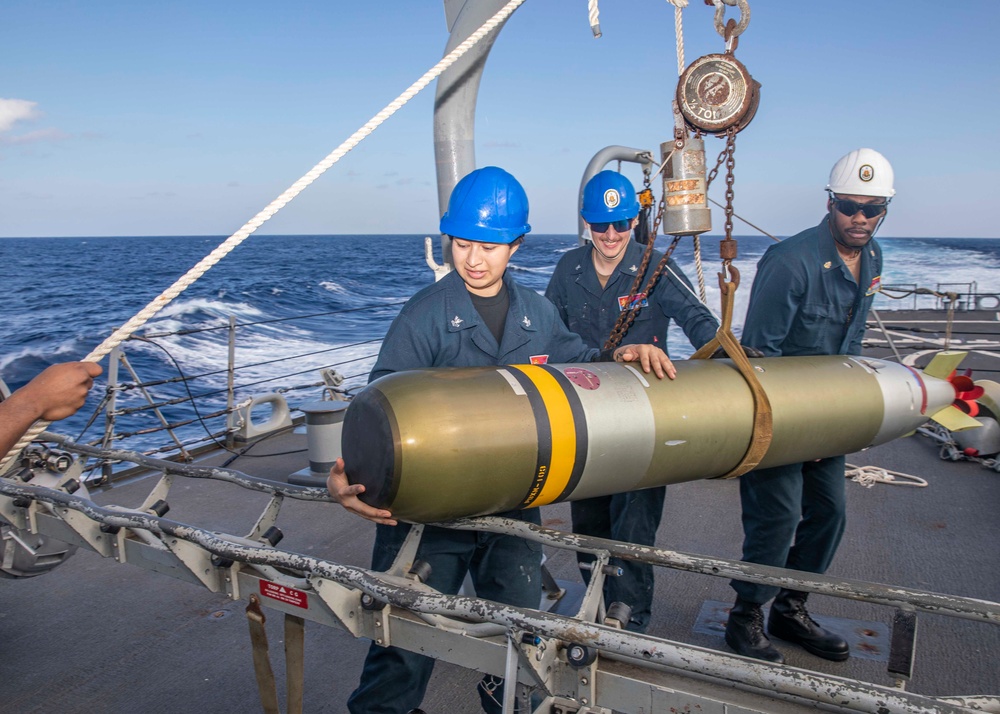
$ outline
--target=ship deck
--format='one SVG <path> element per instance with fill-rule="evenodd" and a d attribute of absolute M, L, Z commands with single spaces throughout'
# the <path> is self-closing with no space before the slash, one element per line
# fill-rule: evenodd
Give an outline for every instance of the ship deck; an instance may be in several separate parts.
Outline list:
<path fill-rule="evenodd" d="M 37 578 L 0 580 L 0 710 L 30 714 L 260 711 L 243 600 L 234 601 L 196 585 L 108 559 L 82 549 L 62 566 Z M 975 463 L 942 461 L 935 441 L 918 434 L 847 457 L 850 464 L 872 465 L 923 478 L 926 487 L 848 482 L 849 526 L 829 576 L 989 600 L 1000 601 L 1000 473 Z M 905 685 L 907 691 L 936 696 L 1000 695 L 1000 625 L 920 613 L 913 676 Z M 739 559 L 742 539 L 738 482 L 714 480 L 671 485 L 656 545 L 691 554 Z M 814 594 L 809 609 L 852 643 L 852 658 L 842 663 L 824 661 L 788 643 L 776 642 L 790 666 L 890 687 L 896 680 L 886 671 L 893 607 Z M 734 594 L 724 578 L 659 568 L 650 635 L 729 653 L 722 636 L 726 610 Z M 285 500 L 278 523 L 285 536 L 279 548 L 348 565 L 367 567 L 375 527 L 331 504 Z M 347 696 L 357 683 L 368 643 L 336 628 L 306 622 L 304 712 L 345 712 Z M 214 481 L 176 479 L 169 498 L 171 520 L 238 535 L 249 532 L 268 497 Z M 307 465 L 306 438 L 301 428 L 265 439 L 228 467 L 280 482 Z M 998 313 L 979 311 L 956 315 L 950 335 L 953 348 L 972 349 L 973 376 L 996 379 Z M 438 663 L 423 706 L 429 714 L 471 714 L 480 711 L 474 688 L 480 674 L 448 663 Z M 904 352 L 940 349 L 947 330 L 937 311 L 882 312 L 881 320 Z M 154 485 L 151 476 L 117 482 L 92 496 L 96 503 L 137 507 Z M 547 568 L 574 596 L 582 589 L 574 552 L 546 547 Z M 285 695 L 281 612 L 273 612 L 266 625 L 280 696 Z M 543 507 L 543 524 L 555 529 L 570 530 L 568 503 Z M 869 329 L 865 352 L 875 357 L 892 354 L 880 330 Z M 741 702 L 760 711 L 784 712 L 786 703 L 753 695 Z M 217 453 L 201 460 L 203 465 L 222 465 L 231 455 Z M 611 664 L 627 673 L 628 665 Z"/>
<path fill-rule="evenodd" d="M 943 349 L 966 350 L 968 354 L 961 367 L 974 370 L 974 378 L 1000 381 L 1000 310 L 970 310 L 956 311 L 950 319 L 946 310 L 914 309 L 908 310 L 880 311 L 869 315 L 864 343 L 865 355 L 887 359 L 896 359 L 893 347 L 910 366 L 925 367 L 935 352 Z M 886 331 L 880 330 L 879 321 Z"/>
<path fill-rule="evenodd" d="M 45 714 L 260 710 L 243 601 L 233 601 L 200 587 L 81 551 L 54 571 L 31 579 L 0 581 L 1 690 L 4 711 Z M 1000 595 L 1000 522 L 1000 475 L 975 463 L 940 461 L 934 441 L 917 435 L 850 456 L 849 463 L 878 465 L 925 478 L 926 488 L 879 484 L 871 488 L 848 482 L 849 518 L 847 533 L 829 575 L 997 601 Z M 920 614 L 913 677 L 906 689 L 930 695 L 1000 694 L 999 625 Z M 738 484 L 734 481 L 702 481 L 671 486 L 657 544 L 678 551 L 736 559 L 740 553 L 741 534 Z M 725 579 L 658 568 L 656 605 L 649 634 L 725 652 L 720 609 L 730 603 L 732 592 Z M 811 609 L 856 642 L 865 642 L 846 663 L 826 662 L 785 643 L 777 643 L 791 666 L 891 686 L 886 659 L 893 608 L 814 594 Z M 346 564 L 367 566 L 374 527 L 330 504 L 288 501 L 278 522 L 285 535 L 281 548 Z M 335 628 L 307 623 L 305 646 L 305 707 L 306 712 L 344 712 L 346 698 L 357 682 L 368 643 Z M 219 483 L 180 479 L 171 492 L 170 518 L 235 534 L 247 532 L 267 498 Z M 479 674 L 439 662 L 423 706 L 427 713 L 479 712 L 474 686 Z M 242 457 L 230 467 L 275 480 L 301 468 L 305 453 L 264 458 Z M 138 506 L 152 484 L 141 478 L 96 494 L 95 502 Z M 547 567 L 560 582 L 579 583 L 573 552 L 547 548 Z M 283 690 L 282 619 L 279 612 L 266 623 L 279 689 Z M 260 443 L 251 453 L 279 453 L 306 448 L 303 434 L 289 433 Z M 542 509 L 546 526 L 569 529 L 569 507 L 563 504 Z"/>

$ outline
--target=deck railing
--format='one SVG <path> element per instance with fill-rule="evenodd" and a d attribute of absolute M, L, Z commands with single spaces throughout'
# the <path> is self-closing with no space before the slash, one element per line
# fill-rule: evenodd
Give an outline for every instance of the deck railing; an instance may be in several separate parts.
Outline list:
<path fill-rule="evenodd" d="M 239 362 L 242 340 L 258 327 L 311 319 L 354 315 L 399 308 L 401 302 L 264 320 L 239 322 L 231 315 L 223 325 L 152 332 L 130 338 L 112 351 L 109 358 L 107 391 L 84 429 L 84 433 L 103 415 L 103 434 L 87 442 L 107 449 L 123 443 L 144 445 L 134 450 L 189 462 L 198 451 L 211 448 L 236 449 L 246 428 L 250 409 L 275 411 L 273 394 L 281 402 L 288 394 L 299 393 L 301 403 L 323 399 L 349 399 L 353 390 L 363 387 L 383 338 L 347 342 L 316 350 L 293 352 L 264 360 Z M 226 361 L 217 368 L 190 374 L 161 341 L 211 332 L 226 334 L 215 346 L 226 350 Z M 144 380 L 134 358 L 140 345 L 155 346 L 165 353 L 177 372 L 177 376 Z M 113 478 L 116 472 L 114 463 L 101 464 L 101 483 Z M 249 403 L 263 391 L 273 398 L 263 400 L 259 407 Z M 151 446 L 151 435 L 163 435 L 162 442 Z M 139 398 L 122 403 L 126 394 L 137 394 Z M 288 405 L 290 412 L 300 411 L 296 406 Z M 274 365 L 280 365 L 280 373 L 274 373 Z M 182 386 L 180 393 L 171 387 Z M 156 371 L 163 373 L 161 362 Z"/>
<path fill-rule="evenodd" d="M 887 305 L 885 301 L 881 301 L 880 309 L 908 309 L 947 310 L 953 307 L 955 311 L 961 312 L 973 310 L 989 310 L 1000 309 L 1000 294 L 980 292 L 976 281 L 964 282 L 938 283 L 934 289 L 922 287 L 915 283 L 882 284 L 881 291 L 885 296 L 891 298 L 891 304 Z"/>

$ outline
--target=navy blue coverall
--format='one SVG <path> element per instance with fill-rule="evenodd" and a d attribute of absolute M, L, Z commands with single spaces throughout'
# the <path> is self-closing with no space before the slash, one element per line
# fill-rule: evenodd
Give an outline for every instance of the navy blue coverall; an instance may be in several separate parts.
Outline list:
<path fill-rule="evenodd" d="M 882 257 L 880 245 L 873 239 L 861 250 L 860 278 L 856 281 L 839 255 L 827 217 L 818 225 L 770 247 L 758 263 L 741 340 L 743 345 L 759 349 L 765 356 L 860 355 L 865 321 L 881 281 Z M 846 523 L 845 456 L 752 471 L 739 477 L 744 535 L 743 561 L 822 574 L 827 570 L 840 543 Z M 741 599 L 762 605 L 777 594 L 778 587 L 733 580 L 731 584 Z"/>
<path fill-rule="evenodd" d="M 599 357 L 599 350 L 586 347 L 580 337 L 566 329 L 551 303 L 534 291 L 520 286 L 507 274 L 503 277 L 511 300 L 500 346 L 480 317 L 458 272 L 453 272 L 412 296 L 388 329 L 369 381 L 397 371 L 431 367 L 464 367 L 531 363 L 531 358 L 546 355 L 548 363 L 589 362 Z M 468 571 L 479 597 L 511 605 L 538 608 L 541 598 L 541 546 L 518 537 L 426 526 L 416 557 L 430 564 L 432 571 L 426 584 L 446 594 L 457 594 Z M 385 648 L 372 643 L 366 659 L 359 686 L 347 700 L 351 714 L 402 714 L 421 705 L 435 660 L 423 655 L 392 647 Z M 371 569 L 382 572 L 390 567 L 411 526 L 403 523 L 396 526 L 377 525 Z M 489 691 L 498 681 L 488 675 L 479 689 L 485 712 L 500 712 L 501 693 Z M 540 524 L 539 509 L 500 513 L 504 517 Z"/>
<path fill-rule="evenodd" d="M 600 285 L 591 255 L 594 246 L 589 244 L 567 252 L 558 263 L 545 294 L 556 306 L 563 321 L 591 347 L 603 347 L 627 298 L 646 247 L 630 240 L 622 259 L 604 287 Z M 699 301 L 679 266 L 671 259 L 668 263 L 674 274 L 665 271 L 654 288 L 652 300 L 644 297 L 645 287 L 663 253 L 654 251 L 639 298 L 646 301 L 621 344 L 655 344 L 667 352 L 667 333 L 671 318 L 677 322 L 696 349 L 715 337 L 718 324 L 711 312 Z M 577 501 L 571 503 L 573 532 L 643 545 L 653 545 L 662 516 L 666 486 Z M 654 566 L 630 560 L 613 559 L 611 564 L 623 568 L 623 575 L 606 579 L 604 594 L 606 605 L 619 600 L 633 608 L 627 629 L 644 633 L 649 625 L 654 588 Z M 592 562 L 593 556 L 580 553 L 579 562 Z M 589 570 L 582 570 L 584 579 L 589 583 Z"/>

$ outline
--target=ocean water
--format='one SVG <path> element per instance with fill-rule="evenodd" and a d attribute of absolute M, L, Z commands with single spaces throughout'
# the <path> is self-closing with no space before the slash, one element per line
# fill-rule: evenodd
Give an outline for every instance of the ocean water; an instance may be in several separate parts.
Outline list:
<path fill-rule="evenodd" d="M 407 297 L 433 279 L 424 259 L 423 235 L 381 235 L 377 236 L 252 236 L 137 332 L 146 339 L 127 341 L 126 356 L 142 383 L 172 381 L 147 387 L 153 400 L 165 401 L 193 394 L 198 413 L 188 405 L 170 405 L 160 410 L 169 422 L 193 420 L 178 431 L 182 440 L 192 440 L 223 427 L 222 419 L 196 419 L 224 407 L 226 399 L 227 324 L 232 315 L 239 325 L 236 341 L 236 401 L 282 388 L 292 408 L 321 397 L 319 369 L 333 366 L 345 378 L 344 387 L 352 392 L 363 387 L 385 330 Z M 223 241 L 223 237 L 181 237 L 0 239 L 0 260 L 5 269 L 5 289 L 0 300 L 0 375 L 10 388 L 18 388 L 50 363 L 81 358 Z M 883 283 L 966 290 L 973 283 L 982 292 L 1000 292 L 1000 239 L 880 239 L 886 257 Z M 576 245 L 576 236 L 531 235 L 510 265 L 518 281 L 542 292 L 560 256 Z M 741 285 L 737 295 L 733 329 L 739 333 L 757 261 L 773 240 L 756 236 L 738 238 Z M 88 426 L 105 391 L 108 360 L 103 360 L 105 371 L 81 412 L 51 428 L 87 442 L 101 438 L 103 415 Z M 709 308 L 718 313 L 718 236 L 701 239 Z M 160 423 L 151 411 L 119 416 L 118 431 L 133 432 L 156 428 Z M 692 241 L 684 238 L 674 255 L 692 282 L 696 282 Z M 152 432 L 123 442 L 129 448 L 152 449 L 168 440 L 163 432 Z M 128 410 L 147 403 L 138 389 L 132 387 L 116 394 L 117 408 Z M 672 357 L 684 358 L 693 351 L 679 330 L 673 330 L 667 343 Z M 893 301 L 879 295 L 876 308 L 913 307 L 913 300 Z M 133 385 L 136 381 L 123 369 L 122 380 Z M 656 246 L 664 250 L 668 242 L 661 236 Z"/>

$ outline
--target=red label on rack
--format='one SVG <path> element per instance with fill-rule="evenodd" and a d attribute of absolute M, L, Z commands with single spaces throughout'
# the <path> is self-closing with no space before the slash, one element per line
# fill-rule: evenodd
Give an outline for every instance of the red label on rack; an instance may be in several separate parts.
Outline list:
<path fill-rule="evenodd" d="M 271 598 L 287 604 L 302 608 L 308 608 L 308 598 L 307 593 L 293 588 L 268 581 L 260 580 L 260 595 Z"/>

